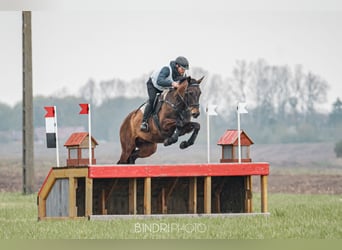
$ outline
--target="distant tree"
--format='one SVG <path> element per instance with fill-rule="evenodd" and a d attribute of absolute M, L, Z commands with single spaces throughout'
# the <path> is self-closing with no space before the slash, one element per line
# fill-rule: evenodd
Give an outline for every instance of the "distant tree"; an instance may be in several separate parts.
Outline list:
<path fill-rule="evenodd" d="M 6 131 L 10 129 L 11 129 L 12 125 L 11 124 L 12 121 L 11 116 L 11 112 L 12 110 L 10 106 L 6 104 L 2 103 L 0 103 L 0 121 L 1 119 L 0 126 L 0 131 Z"/>
<path fill-rule="evenodd" d="M 318 76 L 310 72 L 309 72 L 305 80 L 305 95 L 307 106 L 307 111 L 311 114 L 315 112 L 316 110 L 316 105 L 319 104 L 326 102 L 327 96 L 328 85 L 326 81 L 322 79 Z"/>
<path fill-rule="evenodd" d="M 85 85 L 80 88 L 79 93 L 80 91 L 80 96 L 89 102 L 92 106 L 96 105 L 99 101 L 97 97 L 98 93 L 98 90 L 95 82 L 93 79 L 89 79 Z"/>
<path fill-rule="evenodd" d="M 231 89 L 232 93 L 235 97 L 237 100 L 235 101 L 244 101 L 245 103 L 247 96 L 247 89 L 249 81 L 250 74 L 250 70 L 248 66 L 246 61 L 236 61 L 236 63 L 235 68 L 234 68 L 232 73 L 233 75 L 231 79 Z"/>
<path fill-rule="evenodd" d="M 335 150 L 336 157 L 341 158 L 342 156 L 342 140 L 338 142 L 335 144 L 334 152 Z"/>
<path fill-rule="evenodd" d="M 342 125 L 342 103 L 340 99 L 338 97 L 334 103 L 333 103 L 332 107 L 332 111 L 330 115 L 329 116 L 329 121 L 330 125 L 336 125 L 341 123 Z"/>

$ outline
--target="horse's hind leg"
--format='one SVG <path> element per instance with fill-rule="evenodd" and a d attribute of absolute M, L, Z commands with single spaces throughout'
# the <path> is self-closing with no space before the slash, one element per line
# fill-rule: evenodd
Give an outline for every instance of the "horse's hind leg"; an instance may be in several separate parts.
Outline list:
<path fill-rule="evenodd" d="M 155 143 L 150 142 L 146 142 L 138 146 L 139 148 L 138 153 L 138 157 L 140 158 L 144 158 L 148 157 L 156 152 L 157 148 L 157 144 Z"/>
<path fill-rule="evenodd" d="M 131 156 L 134 152 L 136 148 L 135 141 L 130 139 L 126 139 L 128 140 L 121 140 L 121 148 L 122 150 L 120 158 L 117 164 L 130 164 L 130 160 Z"/>
<path fill-rule="evenodd" d="M 151 155 L 156 152 L 157 146 L 157 144 L 156 143 L 144 142 L 145 143 L 138 144 L 136 149 L 131 153 L 127 160 L 129 164 L 135 164 L 136 159 L 139 158 L 145 158 Z"/>
<path fill-rule="evenodd" d="M 183 129 L 185 130 L 184 133 L 188 133 L 192 131 L 193 129 L 193 132 L 190 138 L 186 141 L 182 141 L 179 148 L 184 149 L 194 144 L 195 141 L 197 137 L 198 133 L 200 129 L 200 124 L 195 122 L 191 122 Z"/>
<path fill-rule="evenodd" d="M 130 164 L 131 153 L 127 153 L 129 152 L 123 150 L 120 157 L 119 162 L 118 160 L 117 164 Z"/>

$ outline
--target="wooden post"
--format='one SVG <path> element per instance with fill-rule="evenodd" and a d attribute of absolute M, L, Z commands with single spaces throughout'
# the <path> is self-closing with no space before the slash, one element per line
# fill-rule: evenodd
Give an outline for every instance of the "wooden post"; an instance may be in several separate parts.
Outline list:
<path fill-rule="evenodd" d="M 76 182 L 76 178 L 72 177 L 69 177 L 69 217 L 75 217 L 77 216 L 76 201 L 76 189 L 77 185 Z"/>
<path fill-rule="evenodd" d="M 205 177 L 204 178 L 204 213 L 206 213 L 210 214 L 211 212 L 211 176 L 207 176 Z"/>
<path fill-rule="evenodd" d="M 217 213 L 221 213 L 221 205 L 220 196 L 220 192 L 215 192 L 215 203 L 214 212 Z"/>
<path fill-rule="evenodd" d="M 196 214 L 197 212 L 197 177 L 193 177 L 192 179 L 190 176 L 189 185 L 189 213 L 193 213 Z"/>
<path fill-rule="evenodd" d="M 268 212 L 268 193 L 267 195 L 268 189 L 268 176 L 264 175 L 261 175 L 261 208 L 261 212 L 266 213 Z"/>
<path fill-rule="evenodd" d="M 250 213 L 254 212 L 253 211 L 252 200 L 253 193 L 252 195 L 252 176 L 246 176 L 245 179 L 245 186 L 246 190 L 245 199 L 245 212 Z"/>
<path fill-rule="evenodd" d="M 34 148 L 34 139 L 33 116 L 33 102 L 32 79 L 32 50 L 31 27 L 31 11 L 22 11 L 22 38 L 23 60 L 23 90 L 22 113 L 22 123 L 23 139 L 22 137 L 23 145 L 22 151 L 23 159 L 22 157 L 23 169 L 23 194 L 30 194 L 34 192 Z"/>
<path fill-rule="evenodd" d="M 101 190 L 100 203 L 100 210 L 102 215 L 106 215 L 107 214 L 106 203 L 106 198 L 105 189 L 103 189 Z"/>
<path fill-rule="evenodd" d="M 86 177 L 85 180 L 86 184 L 85 182 L 85 216 L 89 216 L 88 217 L 94 213 L 92 213 L 93 197 L 93 179 L 91 178 Z"/>
<path fill-rule="evenodd" d="M 135 178 L 130 178 L 129 181 L 129 214 L 137 214 L 137 179 Z"/>
<path fill-rule="evenodd" d="M 146 177 L 144 181 L 144 214 L 146 215 L 150 215 L 151 213 L 151 177 Z"/>
<path fill-rule="evenodd" d="M 161 196 L 161 213 L 163 214 L 167 214 L 167 199 L 166 194 L 164 186 L 161 191 L 160 198 Z"/>

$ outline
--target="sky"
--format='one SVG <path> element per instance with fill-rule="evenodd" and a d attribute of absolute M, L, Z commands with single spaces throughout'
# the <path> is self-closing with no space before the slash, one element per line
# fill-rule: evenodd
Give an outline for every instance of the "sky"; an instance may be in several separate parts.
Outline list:
<path fill-rule="evenodd" d="M 209 1 L 195 0 L 184 1 L 176 0 L 169 3 L 155 0 L 138 1 L 128 0 L 113 4 L 106 0 L 97 0 L 95 4 L 90 1 L 61 1 L 57 4 L 47 0 L 50 5 L 38 0 L 27 6 L 20 0 L 0 2 L 0 85 L 2 90 L 0 101 L 12 105 L 22 99 L 22 43 L 21 28 L 22 24 L 21 9 L 32 10 L 33 95 L 50 95 L 65 89 L 72 94 L 77 92 L 90 78 L 97 82 L 118 78 L 129 81 L 148 73 L 181 55 L 186 56 L 190 62 L 190 67 L 200 67 L 212 74 L 220 74 L 223 78 L 229 77 L 237 60 L 252 62 L 262 58 L 272 65 L 288 65 L 293 69 L 295 65 L 301 64 L 305 72 L 310 71 L 326 80 L 330 86 L 328 94 L 328 109 L 338 96 L 342 98 L 342 76 L 341 71 L 342 45 L 342 2 L 331 0 L 273 1 L 269 0 L 257 1 L 248 0 L 234 1 L 213 0 Z"/>

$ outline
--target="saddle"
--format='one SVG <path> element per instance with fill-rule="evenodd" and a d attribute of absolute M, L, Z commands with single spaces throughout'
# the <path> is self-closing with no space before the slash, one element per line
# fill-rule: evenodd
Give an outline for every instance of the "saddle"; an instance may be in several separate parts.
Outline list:
<path fill-rule="evenodd" d="M 157 94 L 153 103 L 151 116 L 155 124 L 158 128 L 160 131 L 161 129 L 161 127 L 158 115 L 161 109 L 162 105 L 165 100 L 166 96 L 170 90 L 171 89 L 166 89 L 161 93 L 157 93 Z M 145 112 L 145 110 L 146 102 L 142 104 L 140 108 L 143 113 Z"/>
<path fill-rule="evenodd" d="M 161 93 L 157 93 L 156 97 L 153 103 L 152 113 L 151 115 L 154 122 L 157 127 L 158 127 L 159 131 L 161 130 L 160 120 L 159 119 L 158 114 L 166 97 L 167 93 L 171 90 L 170 89 L 166 89 Z"/>

